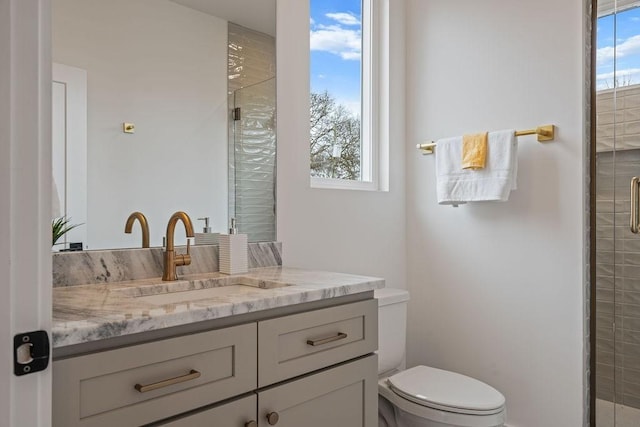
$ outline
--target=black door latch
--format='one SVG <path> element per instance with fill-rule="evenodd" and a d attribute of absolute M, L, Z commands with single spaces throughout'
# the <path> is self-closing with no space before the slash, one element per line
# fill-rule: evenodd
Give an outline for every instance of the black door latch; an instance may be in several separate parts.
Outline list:
<path fill-rule="evenodd" d="M 45 370 L 49 364 L 50 348 L 48 335 L 46 331 L 36 331 L 28 333 L 20 334 L 14 336 L 14 375 L 20 376 Z"/>

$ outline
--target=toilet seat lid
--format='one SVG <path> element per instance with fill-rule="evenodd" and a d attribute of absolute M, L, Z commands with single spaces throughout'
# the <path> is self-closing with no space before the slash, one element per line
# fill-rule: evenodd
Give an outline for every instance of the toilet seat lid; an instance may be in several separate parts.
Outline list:
<path fill-rule="evenodd" d="M 497 413 L 503 409 L 505 402 L 504 396 L 494 388 L 476 379 L 460 374 L 435 368 L 423 366 L 417 366 L 389 377 L 387 381 L 391 389 L 397 394 L 409 400 L 424 406 L 456 413 L 481 415 Z"/>

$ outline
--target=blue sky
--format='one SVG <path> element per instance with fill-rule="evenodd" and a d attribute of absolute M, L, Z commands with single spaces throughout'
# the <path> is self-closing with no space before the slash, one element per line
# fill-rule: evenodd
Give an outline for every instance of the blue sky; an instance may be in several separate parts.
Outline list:
<path fill-rule="evenodd" d="M 598 90 L 613 88 L 614 72 L 618 79 L 620 85 L 631 84 L 640 84 L 640 8 L 635 8 L 621 12 L 616 15 L 610 15 L 599 18 L 597 26 L 597 64 L 596 69 Z"/>
<path fill-rule="evenodd" d="M 361 61 L 361 0 L 310 0 L 311 10 L 311 65 L 310 69 L 311 91 L 316 92 L 322 92 L 326 90 L 355 114 L 360 115 L 361 90 L 360 85 Z"/>

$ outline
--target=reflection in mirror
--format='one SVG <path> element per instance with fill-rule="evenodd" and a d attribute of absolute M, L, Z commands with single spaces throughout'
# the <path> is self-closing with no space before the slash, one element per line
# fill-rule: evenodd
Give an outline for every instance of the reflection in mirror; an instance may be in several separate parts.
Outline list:
<path fill-rule="evenodd" d="M 52 218 L 59 218 L 69 224 L 78 226 L 64 233 L 53 247 L 69 247 L 71 242 L 86 242 L 86 238 L 87 194 L 87 104 L 87 79 L 86 70 L 54 63 L 52 69 Z"/>
<path fill-rule="evenodd" d="M 275 225 L 275 172 L 276 128 L 275 120 L 276 98 L 275 69 L 275 40 L 271 36 L 229 23 L 229 103 L 233 112 L 229 135 L 229 216 L 237 219 L 238 228 L 241 233 L 247 233 L 251 241 L 272 241 L 276 240 Z"/>
<path fill-rule="evenodd" d="M 54 178 L 60 209 L 53 216 L 66 215 L 70 222 L 84 224 L 66 235 L 66 244 L 54 247 L 56 251 L 74 242 L 82 242 L 83 249 L 140 247 L 140 230 L 135 227 L 132 234 L 124 234 L 125 221 L 133 211 L 142 211 L 149 221 L 151 246 L 161 246 L 167 222 L 173 212 L 183 210 L 193 218 L 210 217 L 212 232 L 227 232 L 229 216 L 237 215 L 240 231 L 249 233 L 250 241 L 275 240 L 275 90 L 258 95 L 266 106 L 245 108 L 247 120 L 245 135 L 238 137 L 231 112 L 236 92 L 253 83 L 247 74 L 261 75 L 261 82 L 275 81 L 275 1 L 258 2 L 268 10 L 257 11 L 238 0 L 53 0 L 53 62 L 85 76 L 85 111 L 76 114 L 79 120 L 65 122 L 69 85 L 59 81 L 58 107 L 54 107 L 54 120 L 59 116 L 54 147 Z M 237 28 L 236 32 L 258 35 L 274 47 L 250 56 L 230 41 L 230 28 Z M 232 50 L 242 61 L 232 76 L 228 65 Z M 261 154 L 240 166 L 234 161 L 257 151 Z M 73 146 L 73 136 L 85 142 L 86 154 Z M 257 31 L 247 29 L 257 14 L 262 27 Z M 132 123 L 134 132 L 125 131 L 122 123 Z M 86 178 L 74 175 L 86 168 Z M 84 184 L 84 193 L 73 189 Z"/>

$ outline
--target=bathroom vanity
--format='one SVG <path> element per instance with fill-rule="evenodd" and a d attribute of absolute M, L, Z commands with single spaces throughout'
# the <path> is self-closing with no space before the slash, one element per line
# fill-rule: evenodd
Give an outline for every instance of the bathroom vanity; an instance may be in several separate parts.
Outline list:
<path fill-rule="evenodd" d="M 353 427 L 375 425 L 377 417 L 377 336 L 377 302 L 373 298 L 373 290 L 384 286 L 384 280 L 360 276 L 274 267 L 251 269 L 247 274 L 231 276 L 211 273 L 173 282 L 159 282 L 153 279 L 54 288 L 54 323 L 52 331 L 54 348 L 53 379 L 54 385 L 53 426 L 137 426 L 144 425 L 181 426 L 252 427 L 272 425 Z"/>

